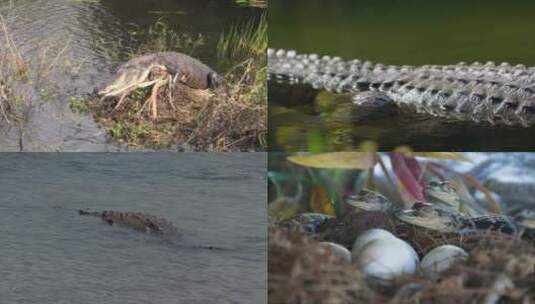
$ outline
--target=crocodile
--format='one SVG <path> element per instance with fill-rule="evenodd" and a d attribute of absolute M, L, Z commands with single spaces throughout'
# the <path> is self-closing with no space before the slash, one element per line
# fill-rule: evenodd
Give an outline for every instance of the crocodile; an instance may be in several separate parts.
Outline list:
<path fill-rule="evenodd" d="M 491 230 L 509 234 L 514 234 L 518 232 L 518 228 L 512 219 L 504 215 L 484 215 L 474 217 L 452 212 L 452 211 L 430 203 L 424 202 L 416 202 L 411 209 L 401 210 L 396 213 L 396 217 L 402 221 L 413 225 L 442 232 L 453 233 L 464 233 L 479 230 Z"/>
<path fill-rule="evenodd" d="M 463 212 L 462 204 L 455 189 L 446 181 L 443 182 L 431 181 L 424 186 L 424 193 L 427 201 L 423 202 L 415 202 L 410 209 L 403 209 L 396 206 L 390 202 L 387 198 L 380 194 L 371 190 L 365 189 L 354 195 L 347 195 L 344 200 L 345 203 L 361 211 L 380 211 L 392 214 L 401 221 L 412 225 L 432 230 L 448 233 L 463 233 L 478 230 L 493 230 L 510 234 L 517 233 L 522 223 L 517 223 L 516 219 L 503 215 L 495 214 L 475 215 Z"/>
<path fill-rule="evenodd" d="M 431 65 L 415 66 L 407 65 L 397 66 L 358 60 L 345 60 L 339 57 L 325 56 L 321 57 L 316 54 L 299 54 L 294 50 L 268 49 L 268 80 L 290 84 L 306 83 L 317 89 L 323 89 L 339 93 L 349 93 L 353 95 L 352 100 L 356 107 L 379 107 L 392 104 L 421 113 L 453 120 L 470 121 L 483 124 L 520 126 L 527 127 L 535 124 L 535 67 L 527 67 L 523 65 L 497 64 L 493 62 L 467 64 L 463 62 L 453 65 Z"/>
<path fill-rule="evenodd" d="M 153 86 L 151 96 L 145 103 L 150 103 L 152 110 L 153 118 L 156 118 L 156 99 L 159 92 L 159 88 L 165 85 L 172 85 L 179 83 L 193 89 L 207 89 L 220 87 L 223 83 L 223 77 L 206 65 L 198 60 L 182 53 L 174 52 L 158 52 L 133 58 L 120 66 L 117 71 L 114 80 L 107 86 L 97 93 L 102 96 L 101 101 L 110 98 L 119 98 L 115 106 L 115 110 L 119 108 L 126 97 L 136 89 Z"/>
<path fill-rule="evenodd" d="M 102 211 L 94 211 L 87 209 L 79 209 L 77 213 L 81 216 L 90 216 L 100 218 L 110 225 L 117 225 L 130 228 L 137 231 L 165 237 L 170 240 L 175 236 L 179 236 L 178 229 L 170 222 L 165 219 L 139 212 Z M 214 250 L 226 250 L 225 248 L 211 245 L 201 245 L 192 247 L 196 248 Z"/>
<path fill-rule="evenodd" d="M 79 209 L 78 212 L 80 216 L 92 216 L 101 218 L 102 220 L 111 225 L 115 224 L 131 228 L 138 231 L 163 235 L 164 234 L 176 234 L 177 231 L 173 224 L 162 218 L 137 212 L 101 211 L 103 212 Z"/>

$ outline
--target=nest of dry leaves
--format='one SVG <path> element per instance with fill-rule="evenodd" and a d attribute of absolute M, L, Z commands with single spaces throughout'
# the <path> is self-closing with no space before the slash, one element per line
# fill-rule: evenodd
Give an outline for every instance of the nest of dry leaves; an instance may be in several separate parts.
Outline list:
<path fill-rule="evenodd" d="M 212 90 L 206 90 L 194 89 L 180 83 L 166 82 L 160 84 L 156 89 L 152 86 L 142 87 L 132 90 L 125 96 L 118 96 L 104 99 L 96 98 L 90 103 L 90 107 L 95 113 L 96 120 L 108 129 L 112 137 L 134 146 L 140 146 L 152 148 L 176 148 L 180 150 L 205 151 L 246 151 L 263 150 L 265 145 L 265 120 L 264 109 L 258 109 L 245 102 L 240 98 L 242 93 L 234 90 L 246 90 L 246 88 L 231 88 L 225 87 Z"/>
<path fill-rule="evenodd" d="M 318 234 L 310 234 L 297 227 L 282 227 L 275 223 L 269 229 L 269 256 L 268 260 L 269 284 L 269 303 L 476 303 L 531 303 L 535 297 L 535 240 L 520 240 L 510 235 L 487 231 L 480 232 L 466 236 L 451 234 L 443 234 L 403 224 L 377 214 L 364 213 L 347 215 L 324 224 Z M 387 285 L 369 281 L 354 266 L 331 255 L 322 247 L 318 246 L 318 241 L 330 241 L 339 243 L 350 250 L 355 239 L 362 231 L 373 228 L 382 228 L 390 231 L 411 244 L 422 258 L 426 253 L 435 247 L 445 244 L 455 245 L 464 248 L 469 254 L 469 259 L 457 262 L 436 282 L 419 275 L 402 277 Z"/>

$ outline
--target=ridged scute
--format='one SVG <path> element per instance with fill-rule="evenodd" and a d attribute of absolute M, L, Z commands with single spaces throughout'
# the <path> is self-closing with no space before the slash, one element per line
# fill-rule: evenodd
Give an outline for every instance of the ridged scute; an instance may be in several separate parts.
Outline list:
<path fill-rule="evenodd" d="M 471 64 L 461 63 L 454 65 L 395 66 L 358 60 L 344 60 L 339 57 L 321 56 L 314 54 L 299 54 L 295 51 L 268 49 L 268 79 L 289 84 L 306 83 L 317 89 L 325 89 L 333 92 L 358 94 L 367 91 L 376 91 L 385 96 L 380 100 L 389 100 L 399 106 L 411 108 L 417 112 L 451 119 L 499 124 L 529 126 L 535 124 L 535 67 L 527 67 L 523 65 L 497 64 L 490 62 L 483 64 L 476 62 Z"/>
<path fill-rule="evenodd" d="M 99 217 L 104 221 L 111 225 L 116 224 L 134 229 L 143 232 L 169 235 L 178 233 L 173 224 L 166 220 L 155 216 L 137 212 L 102 211 L 102 212 L 86 210 L 79 210 L 79 215 Z"/>

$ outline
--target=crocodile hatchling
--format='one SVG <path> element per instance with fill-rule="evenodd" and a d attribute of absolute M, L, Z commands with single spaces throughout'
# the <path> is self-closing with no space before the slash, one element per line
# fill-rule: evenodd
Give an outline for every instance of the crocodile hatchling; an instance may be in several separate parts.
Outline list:
<path fill-rule="evenodd" d="M 411 209 L 405 209 L 401 210 L 393 206 L 390 201 L 380 194 L 369 190 L 363 190 L 359 194 L 346 197 L 345 203 L 365 211 L 383 211 L 392 213 L 400 220 L 409 224 L 437 231 L 444 232 L 461 233 L 474 230 L 497 230 L 506 233 L 515 233 L 521 224 L 512 222 L 515 220 L 503 215 L 492 215 L 472 216 L 463 213 L 459 211 L 459 204 L 448 205 L 448 202 L 459 202 L 456 192 L 449 186 L 442 182 L 431 182 L 425 187 L 426 197 L 430 198 L 429 202 L 416 202 Z M 438 197 L 442 198 L 439 200 L 435 199 Z M 450 198 L 447 196 L 456 196 Z"/>
<path fill-rule="evenodd" d="M 346 61 L 339 57 L 321 56 L 314 54 L 299 54 L 292 50 L 268 49 L 268 79 L 291 84 L 302 83 L 309 84 L 318 89 L 324 89 L 340 93 L 354 93 L 353 101 L 356 106 L 375 106 L 387 104 L 395 104 L 401 107 L 408 107 L 419 113 L 424 113 L 449 119 L 480 122 L 487 122 L 491 124 L 518 125 L 526 127 L 535 124 L 535 67 L 527 67 L 521 64 L 513 66 L 507 63 L 497 65 L 492 62 L 467 64 L 463 62 L 453 65 L 396 66 L 357 60 Z"/>

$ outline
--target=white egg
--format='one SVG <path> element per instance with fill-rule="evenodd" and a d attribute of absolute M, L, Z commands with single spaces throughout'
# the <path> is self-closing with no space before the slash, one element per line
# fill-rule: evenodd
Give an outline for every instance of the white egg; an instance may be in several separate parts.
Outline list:
<path fill-rule="evenodd" d="M 338 244 L 330 242 L 320 242 L 319 245 L 325 248 L 330 251 L 332 255 L 336 256 L 348 262 L 352 261 L 351 260 L 351 254 L 348 249 Z"/>
<path fill-rule="evenodd" d="M 414 249 L 406 242 L 396 237 L 389 232 L 381 229 L 373 229 L 365 232 L 356 240 L 352 253 L 353 261 L 362 272 L 368 276 L 381 279 L 388 280 L 403 275 L 415 274 L 419 260 L 418 256 Z"/>
<path fill-rule="evenodd" d="M 359 253 L 361 248 L 365 246 L 367 243 L 376 239 L 396 238 L 392 233 L 386 230 L 382 229 L 374 228 L 376 229 L 370 229 L 365 231 L 359 235 L 357 239 L 356 239 L 352 248 L 353 258 L 354 261 L 356 257 L 354 255 L 355 253 Z"/>
<path fill-rule="evenodd" d="M 453 263 L 459 260 L 465 259 L 468 257 L 468 253 L 463 249 L 459 247 L 451 245 L 444 245 L 435 248 L 426 254 L 422 261 L 420 265 L 422 271 L 425 276 L 431 279 L 438 279 L 441 273 L 450 268 Z"/>

